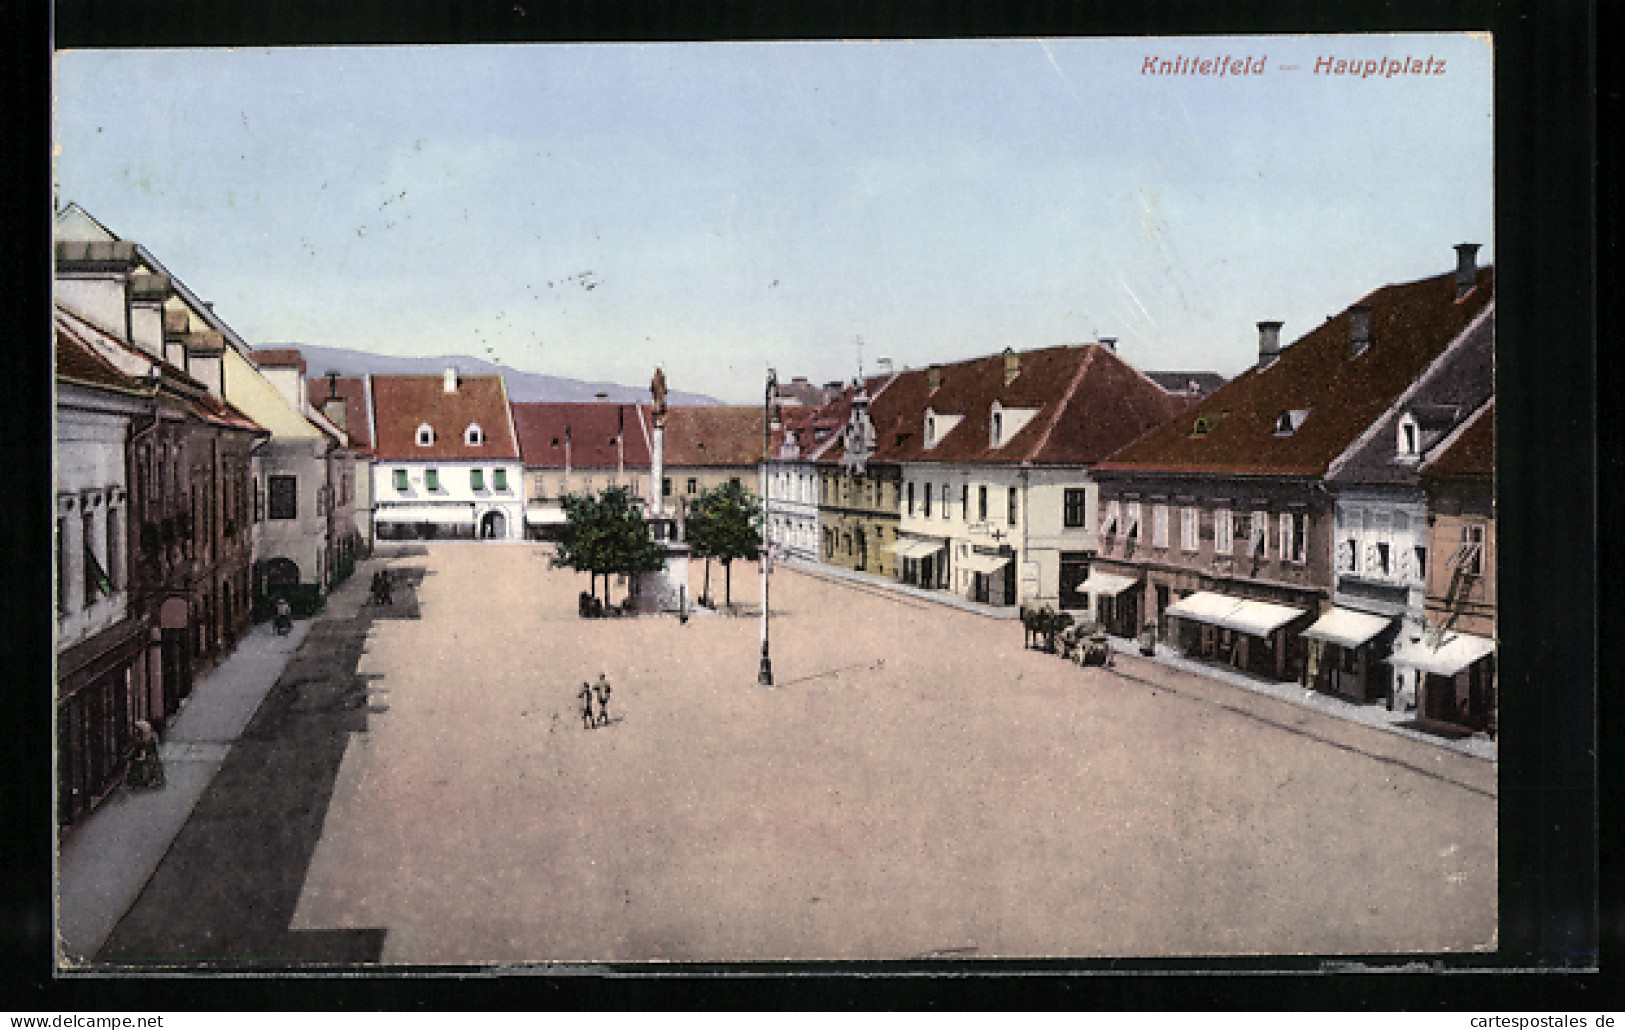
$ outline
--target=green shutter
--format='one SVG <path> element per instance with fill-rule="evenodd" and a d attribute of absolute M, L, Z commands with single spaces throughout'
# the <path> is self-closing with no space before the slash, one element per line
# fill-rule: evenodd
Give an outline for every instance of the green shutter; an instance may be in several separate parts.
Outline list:
<path fill-rule="evenodd" d="M 439 489 L 438 474 L 438 469 L 427 469 L 425 472 L 425 485 L 427 490 L 434 491 Z"/>
<path fill-rule="evenodd" d="M 483 470 L 479 469 L 472 469 L 470 475 L 470 481 L 471 489 L 476 491 L 484 489 L 484 483 Z"/>
<path fill-rule="evenodd" d="M 409 489 L 408 474 L 405 469 L 396 469 L 393 474 L 394 476 L 394 486 L 397 492 L 405 492 Z"/>
<path fill-rule="evenodd" d="M 508 489 L 505 469 L 497 469 L 493 471 L 493 486 L 495 490 L 503 491 Z"/>

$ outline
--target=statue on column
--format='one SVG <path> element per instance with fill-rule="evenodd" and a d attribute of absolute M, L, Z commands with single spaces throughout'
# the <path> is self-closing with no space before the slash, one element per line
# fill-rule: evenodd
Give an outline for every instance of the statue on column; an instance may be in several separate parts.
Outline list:
<path fill-rule="evenodd" d="M 666 379 L 661 368 L 657 367 L 652 380 L 650 388 L 653 401 L 653 416 L 657 425 L 663 425 L 667 411 L 666 399 L 667 395 Z"/>

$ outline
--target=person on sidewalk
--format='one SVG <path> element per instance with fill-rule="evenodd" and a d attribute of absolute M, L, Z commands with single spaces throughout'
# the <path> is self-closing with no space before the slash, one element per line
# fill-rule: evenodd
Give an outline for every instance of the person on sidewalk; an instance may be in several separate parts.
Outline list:
<path fill-rule="evenodd" d="M 165 786 L 165 778 L 162 762 L 159 755 L 156 735 L 150 723 L 144 719 L 135 722 L 136 742 L 130 765 L 127 782 L 131 789 L 142 790 L 158 789 Z"/>
<path fill-rule="evenodd" d="M 275 632 L 279 635 L 288 635 L 292 628 L 291 607 L 285 596 L 278 596 L 275 603 L 275 613 L 274 624 Z"/>
<path fill-rule="evenodd" d="M 593 695 L 591 685 L 584 680 L 577 696 L 581 703 L 581 712 L 585 729 L 594 728 L 595 722 L 593 704 Z"/>
<path fill-rule="evenodd" d="M 608 708 L 612 688 L 602 671 L 593 690 L 597 695 L 599 715 L 598 725 L 607 725 L 610 720 Z"/>

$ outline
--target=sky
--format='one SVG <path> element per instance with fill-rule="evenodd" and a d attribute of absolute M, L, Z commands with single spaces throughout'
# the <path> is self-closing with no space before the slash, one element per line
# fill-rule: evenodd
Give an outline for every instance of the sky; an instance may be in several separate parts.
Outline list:
<path fill-rule="evenodd" d="M 887 357 L 899 368 L 1113 336 L 1121 356 L 1142 369 L 1240 372 L 1257 358 L 1257 321 L 1283 320 L 1282 340 L 1293 341 L 1378 286 L 1451 270 L 1456 242 L 1481 243 L 1480 261 L 1493 261 L 1492 46 L 1485 35 L 1412 35 L 73 51 L 55 57 L 56 202 L 76 202 L 122 238 L 139 241 L 252 344 L 296 342 L 410 356 L 469 354 L 521 370 L 641 386 L 660 364 L 671 387 L 747 404 L 760 399 L 765 368 L 819 382 L 847 378 Z M 1252 75 L 1148 74 L 1147 61 L 1227 56 L 1248 62 Z M 1340 59 L 1383 70 L 1365 76 L 1332 73 Z M 1431 72 L 1387 74 L 1408 58 Z"/>

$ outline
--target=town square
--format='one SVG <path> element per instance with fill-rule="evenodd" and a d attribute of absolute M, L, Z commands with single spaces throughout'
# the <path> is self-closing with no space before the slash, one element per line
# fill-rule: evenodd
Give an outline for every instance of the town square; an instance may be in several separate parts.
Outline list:
<path fill-rule="evenodd" d="M 1284 956 L 1494 956 L 1506 931 L 1502 759 L 1504 694 L 1533 687 L 1503 674 L 1497 259 L 1490 170 L 1490 50 L 1471 33 L 1313 40 L 1090 40 L 213 51 L 62 54 L 53 261 L 54 964 L 65 973 L 701 967 L 729 963 L 1208 961 Z M 170 97 L 204 130 L 186 162 L 161 144 Z M 1366 83 L 1315 68 L 1331 52 L 1362 67 L 1431 69 Z M 1362 132 L 1381 143 L 1349 157 L 1338 143 Z"/>

